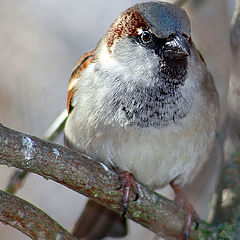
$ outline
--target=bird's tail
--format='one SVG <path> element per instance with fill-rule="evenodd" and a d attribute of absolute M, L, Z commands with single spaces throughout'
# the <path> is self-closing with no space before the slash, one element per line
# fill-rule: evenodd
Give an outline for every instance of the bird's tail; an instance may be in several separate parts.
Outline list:
<path fill-rule="evenodd" d="M 82 214 L 76 223 L 72 234 L 80 239 L 89 240 L 98 240 L 108 236 L 111 237 L 124 237 L 127 233 L 127 225 L 126 218 L 122 217 L 118 214 L 98 204 L 91 200 L 89 200 Z"/>

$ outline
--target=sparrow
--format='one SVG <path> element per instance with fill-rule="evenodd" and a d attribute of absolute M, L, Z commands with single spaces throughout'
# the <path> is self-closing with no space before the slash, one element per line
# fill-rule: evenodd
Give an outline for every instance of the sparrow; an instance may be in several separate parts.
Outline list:
<path fill-rule="evenodd" d="M 212 77 L 202 56 L 193 43 L 191 36 L 190 21 L 185 11 L 173 4 L 157 1 L 150 1 L 134 5 L 123 12 L 110 27 L 104 37 L 100 40 L 95 49 L 88 52 L 79 59 L 75 66 L 69 83 L 67 100 L 68 118 L 65 127 L 65 144 L 69 147 L 74 148 L 88 155 L 118 172 L 122 179 L 124 192 L 123 199 L 123 212 L 126 213 L 129 201 L 128 197 L 130 189 L 137 195 L 137 181 L 153 190 L 163 188 L 169 183 L 175 192 L 176 199 L 183 201 L 186 212 L 186 223 L 183 235 L 184 239 L 188 239 L 192 219 L 197 220 L 197 214 L 182 189 L 183 185 L 191 180 L 196 176 L 207 159 L 215 138 L 219 116 L 219 103 L 218 94 Z M 80 238 L 91 239 L 100 239 L 107 235 L 117 237 L 123 236 L 127 233 L 126 226 L 126 219 L 89 200 L 85 209 L 74 230 L 74 234 Z"/>

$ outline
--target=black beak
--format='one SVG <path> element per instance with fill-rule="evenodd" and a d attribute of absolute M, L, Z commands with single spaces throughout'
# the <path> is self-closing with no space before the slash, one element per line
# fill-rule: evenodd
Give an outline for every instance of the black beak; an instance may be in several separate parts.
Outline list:
<path fill-rule="evenodd" d="M 166 42 L 163 47 L 163 53 L 164 57 L 171 59 L 181 59 L 185 58 L 190 55 L 191 55 L 189 40 L 183 36 L 176 34 L 171 40 Z"/>

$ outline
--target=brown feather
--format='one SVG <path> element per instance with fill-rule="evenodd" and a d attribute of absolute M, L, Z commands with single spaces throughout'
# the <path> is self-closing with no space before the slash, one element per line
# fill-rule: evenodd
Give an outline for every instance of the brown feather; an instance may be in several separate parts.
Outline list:
<path fill-rule="evenodd" d="M 138 29 L 141 28 L 146 30 L 146 29 L 150 28 L 138 10 L 134 9 L 128 9 L 123 13 L 119 19 L 119 20 L 112 24 L 108 31 L 107 37 L 106 39 L 106 43 L 109 50 L 111 52 L 110 48 L 111 48 L 115 40 L 120 38 L 124 36 L 137 36 L 138 34 Z"/>
<path fill-rule="evenodd" d="M 68 90 L 67 102 L 67 106 L 68 114 L 71 112 L 72 108 L 71 102 L 75 91 L 75 86 L 77 82 L 76 79 L 78 79 L 80 76 L 83 70 L 87 68 L 87 66 L 93 62 L 94 62 L 95 58 L 95 54 L 94 50 L 91 50 L 83 55 L 77 62 L 74 67 L 69 83 Z"/>
<path fill-rule="evenodd" d="M 71 104 L 72 98 L 74 94 L 74 90 L 76 89 L 72 88 L 71 90 L 68 90 L 67 103 L 67 107 L 68 115 L 70 113 L 72 109 L 72 105 Z"/>

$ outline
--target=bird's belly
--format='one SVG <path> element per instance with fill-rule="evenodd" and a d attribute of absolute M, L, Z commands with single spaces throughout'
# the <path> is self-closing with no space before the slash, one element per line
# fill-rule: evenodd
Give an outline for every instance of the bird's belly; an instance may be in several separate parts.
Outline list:
<path fill-rule="evenodd" d="M 215 137 L 216 125 L 216 119 L 215 114 L 210 111 L 205 112 L 198 110 L 175 124 L 160 128 L 148 127 L 143 128 L 131 126 L 109 125 L 97 124 L 99 125 L 88 126 L 94 121 L 88 118 L 79 118 L 77 113 L 70 115 L 65 127 L 65 135 L 76 148 L 95 159 L 104 163 L 108 166 L 112 164 L 122 171 L 128 171 L 132 173 L 137 181 L 153 189 L 163 187 L 173 180 L 180 184 L 184 184 L 191 178 L 198 173 L 200 168 L 206 160 Z M 199 121 L 200 117 L 204 119 Z M 73 122 L 78 123 L 74 125 Z"/>
<path fill-rule="evenodd" d="M 108 134 L 107 140 L 102 141 L 104 144 L 103 152 L 100 153 L 103 161 L 111 161 L 119 170 L 131 172 L 138 181 L 144 185 L 154 189 L 163 187 L 176 178 L 179 184 L 184 184 L 202 165 L 207 158 L 208 147 L 213 139 L 207 131 L 196 132 L 185 129 L 175 131 L 173 127 L 160 129 L 153 128 L 147 129 L 127 129 L 123 131 L 112 132 Z"/>

